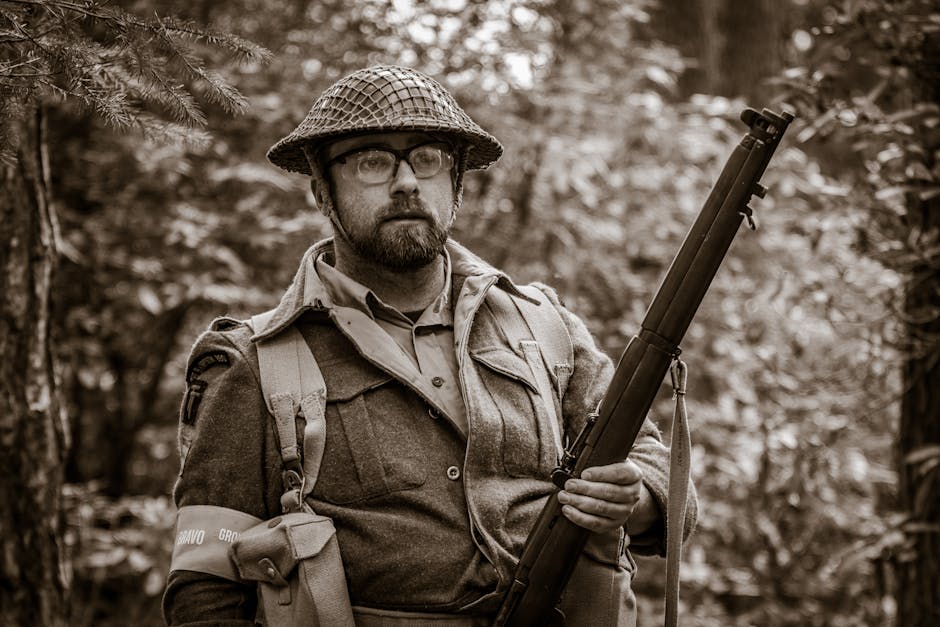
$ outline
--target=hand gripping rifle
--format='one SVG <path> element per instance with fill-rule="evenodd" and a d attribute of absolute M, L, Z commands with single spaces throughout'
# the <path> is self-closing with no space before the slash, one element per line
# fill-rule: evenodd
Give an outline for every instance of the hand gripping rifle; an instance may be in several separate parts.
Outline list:
<path fill-rule="evenodd" d="M 740 116 L 749 130 L 733 151 L 683 243 L 647 311 L 638 334 L 631 339 L 621 357 L 606 394 L 552 474 L 552 481 L 561 489 L 569 478 L 578 477 L 585 468 L 622 461 L 631 449 L 671 362 L 678 357 L 680 344 L 743 219 L 756 229 L 749 203 L 752 194 L 763 198 L 767 189 L 758 182 L 794 115 L 788 112 L 777 114 L 766 109 L 759 113 L 749 107 Z M 494 622 L 494 627 L 522 627 L 564 624 L 564 617 L 556 606 L 591 532 L 564 518 L 556 493 L 549 498 L 528 537 L 511 584 Z"/>

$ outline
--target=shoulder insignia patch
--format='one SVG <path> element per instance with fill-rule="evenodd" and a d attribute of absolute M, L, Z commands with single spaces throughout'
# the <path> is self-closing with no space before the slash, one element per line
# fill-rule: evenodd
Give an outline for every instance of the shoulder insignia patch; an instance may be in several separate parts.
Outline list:
<path fill-rule="evenodd" d="M 198 408 L 202 398 L 202 394 L 206 387 L 206 383 L 197 379 L 188 385 L 183 404 L 181 422 L 185 425 L 191 426 L 195 424 Z"/>
<path fill-rule="evenodd" d="M 198 408 L 204 392 L 207 387 L 207 381 L 197 378 L 211 368 L 218 365 L 227 366 L 231 363 L 228 354 L 223 351 L 209 351 L 191 359 L 186 375 L 187 389 L 183 403 L 181 420 L 184 425 L 195 425 Z"/>
<path fill-rule="evenodd" d="M 227 352 L 222 351 L 212 351 L 201 354 L 191 360 L 187 369 L 186 378 L 187 383 L 191 383 L 200 375 L 213 366 L 220 365 L 228 366 L 230 362 Z"/>

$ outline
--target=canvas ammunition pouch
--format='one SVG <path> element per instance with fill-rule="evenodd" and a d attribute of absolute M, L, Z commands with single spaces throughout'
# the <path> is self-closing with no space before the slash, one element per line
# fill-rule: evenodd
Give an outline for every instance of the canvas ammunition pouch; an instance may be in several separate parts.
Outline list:
<path fill-rule="evenodd" d="M 332 521 L 328 518 L 305 511 L 286 514 L 257 525 L 243 533 L 233 545 L 231 555 L 242 580 L 257 582 L 262 603 L 261 613 L 262 623 L 269 626 L 319 626 L 324 627 L 354 625 L 340 553 Z"/>

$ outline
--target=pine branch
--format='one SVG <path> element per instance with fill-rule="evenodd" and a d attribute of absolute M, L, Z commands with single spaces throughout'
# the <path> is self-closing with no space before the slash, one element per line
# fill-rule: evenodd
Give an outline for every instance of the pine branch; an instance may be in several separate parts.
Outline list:
<path fill-rule="evenodd" d="M 182 69 L 191 76 L 202 81 L 201 85 L 208 88 L 205 93 L 208 100 L 223 107 L 228 113 L 240 113 L 247 108 L 248 102 L 236 89 L 227 84 L 218 72 L 211 72 L 205 69 L 200 59 L 194 55 L 185 47 L 173 40 L 168 29 L 162 27 L 164 23 L 156 16 L 157 21 L 161 26 L 158 34 L 170 53 L 182 64 Z"/>
<path fill-rule="evenodd" d="M 108 123 L 120 128 L 136 127 L 146 132 L 176 136 L 192 136 L 192 128 L 205 125 L 207 120 L 195 96 L 222 107 L 229 114 L 241 113 L 249 106 L 244 96 L 217 71 L 206 68 L 205 57 L 192 49 L 193 44 L 232 52 L 237 62 L 267 61 L 271 56 L 267 50 L 235 35 L 204 29 L 191 22 L 157 16 L 145 20 L 99 0 L 0 0 L 0 43 L 9 45 L 0 49 L 0 109 L 13 102 L 25 102 L 41 91 L 79 100 L 102 116 Z M 174 120 L 157 122 L 158 118 L 146 109 L 153 104 Z M 188 134 L 177 131 L 184 127 L 189 129 Z"/>
<path fill-rule="evenodd" d="M 173 114 L 176 121 L 191 126 L 204 126 L 207 121 L 191 94 L 178 85 L 171 84 L 166 77 L 156 71 L 149 76 L 161 89 L 156 89 L 150 86 L 144 89 L 144 94 L 149 98 L 158 103 Z"/>
<path fill-rule="evenodd" d="M 173 18 L 160 18 L 155 16 L 162 29 L 168 34 L 178 34 L 209 45 L 215 47 L 223 47 L 236 54 L 241 61 L 254 62 L 268 62 L 271 57 L 270 51 L 245 39 L 233 34 L 203 29 L 191 22 Z"/>

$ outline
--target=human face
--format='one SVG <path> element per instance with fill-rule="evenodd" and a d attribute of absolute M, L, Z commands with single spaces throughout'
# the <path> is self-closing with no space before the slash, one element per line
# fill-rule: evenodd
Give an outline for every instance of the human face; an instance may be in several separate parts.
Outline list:
<path fill-rule="evenodd" d="M 408 159 L 399 159 L 396 169 L 388 180 L 375 183 L 365 182 L 351 170 L 355 165 L 354 160 L 346 159 L 346 163 L 331 163 L 329 169 L 336 215 L 354 251 L 365 259 L 399 271 L 427 266 L 441 254 L 455 215 L 453 182 L 451 168 L 443 168 L 434 175 L 418 178 L 409 162 L 414 160 L 413 152 Z M 338 156 L 347 155 L 361 148 L 386 148 L 404 154 L 416 146 L 436 140 L 426 133 L 398 132 L 355 137 L 336 142 L 327 148 L 324 161 L 329 163 Z"/>

